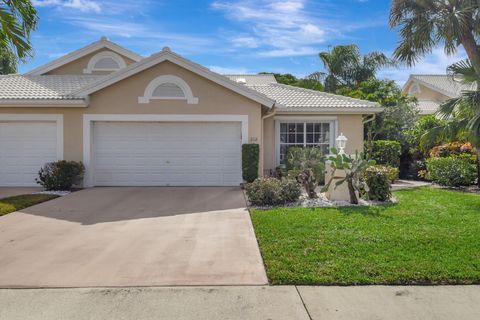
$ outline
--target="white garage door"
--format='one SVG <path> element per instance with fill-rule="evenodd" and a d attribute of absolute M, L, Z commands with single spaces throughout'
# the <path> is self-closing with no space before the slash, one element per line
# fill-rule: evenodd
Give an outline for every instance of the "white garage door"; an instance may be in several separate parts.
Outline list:
<path fill-rule="evenodd" d="M 95 122 L 93 126 L 93 150 L 94 184 L 98 186 L 231 186 L 238 185 L 241 181 L 241 130 L 240 123 L 230 122 L 197 122 L 181 123 L 127 122 Z"/>
<path fill-rule="evenodd" d="M 37 185 L 35 181 L 39 170 L 45 163 L 57 160 L 57 149 L 56 126 L 56 122 L 0 122 L 0 186 L 33 186 Z"/>

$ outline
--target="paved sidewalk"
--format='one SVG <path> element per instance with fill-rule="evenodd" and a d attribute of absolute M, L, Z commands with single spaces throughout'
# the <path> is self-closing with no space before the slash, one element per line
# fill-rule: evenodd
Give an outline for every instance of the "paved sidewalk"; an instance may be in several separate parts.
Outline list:
<path fill-rule="evenodd" d="M 392 190 L 397 190 L 413 188 L 418 187 L 430 186 L 432 185 L 431 183 L 426 181 L 410 180 L 398 180 L 393 184 L 392 185 Z"/>
<path fill-rule="evenodd" d="M 144 288 L 70 289 L 0 289 L 0 319 L 19 320 L 47 320 L 67 319 L 114 320 L 132 319 L 139 320 L 162 319 L 182 320 L 193 319 L 220 320 L 229 319 L 313 320 L 327 319 L 332 320 L 370 320 L 374 319 L 403 320 L 467 320 L 480 319 L 480 286 L 371 286 L 349 287 L 265 286 L 225 287 L 166 287 Z"/>

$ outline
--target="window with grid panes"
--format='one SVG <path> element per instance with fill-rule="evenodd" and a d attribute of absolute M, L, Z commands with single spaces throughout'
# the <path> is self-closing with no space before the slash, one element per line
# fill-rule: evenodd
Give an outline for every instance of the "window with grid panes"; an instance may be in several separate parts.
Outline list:
<path fill-rule="evenodd" d="M 279 154 L 280 164 L 285 164 L 285 158 L 288 147 L 292 146 L 311 147 L 317 147 L 322 149 L 323 154 L 328 154 L 331 146 L 331 122 L 280 122 L 279 127 L 280 125 Z"/>

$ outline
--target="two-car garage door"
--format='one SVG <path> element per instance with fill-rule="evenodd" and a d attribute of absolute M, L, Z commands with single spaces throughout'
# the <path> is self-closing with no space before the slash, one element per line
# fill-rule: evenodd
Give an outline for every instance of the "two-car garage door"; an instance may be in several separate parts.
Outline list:
<path fill-rule="evenodd" d="M 238 185 L 241 181 L 241 127 L 239 122 L 93 122 L 93 146 L 92 150 L 93 182 L 94 186 L 229 186 Z"/>
<path fill-rule="evenodd" d="M 241 183 L 241 122 L 93 122 L 91 156 L 88 174 L 91 178 L 92 185 L 99 186 L 233 186 Z M 46 163 L 54 161 L 62 157 L 61 146 L 63 141 L 58 141 L 60 132 L 55 121 L 0 121 L 0 186 L 34 186 L 39 169 Z"/>

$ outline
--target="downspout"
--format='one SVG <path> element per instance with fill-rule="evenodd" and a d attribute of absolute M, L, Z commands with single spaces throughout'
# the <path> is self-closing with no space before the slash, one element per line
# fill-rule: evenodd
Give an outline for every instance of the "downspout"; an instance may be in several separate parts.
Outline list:
<path fill-rule="evenodd" d="M 261 158 L 260 156 L 261 162 L 261 175 L 263 178 L 264 174 L 264 123 L 265 119 L 267 119 L 275 115 L 276 114 L 276 110 L 275 103 L 272 107 L 272 110 L 261 118 L 261 137 L 260 141 L 261 145 Z"/>
<path fill-rule="evenodd" d="M 372 154 L 372 149 L 373 145 L 372 144 L 372 138 L 370 135 L 370 133 L 368 133 L 368 157 L 371 158 Z M 375 120 L 376 118 L 376 113 L 373 113 L 370 118 L 368 116 L 363 120 L 363 124 L 364 126 L 369 123 Z"/>

